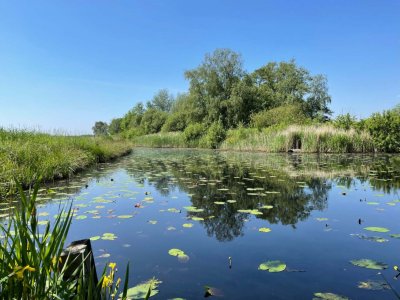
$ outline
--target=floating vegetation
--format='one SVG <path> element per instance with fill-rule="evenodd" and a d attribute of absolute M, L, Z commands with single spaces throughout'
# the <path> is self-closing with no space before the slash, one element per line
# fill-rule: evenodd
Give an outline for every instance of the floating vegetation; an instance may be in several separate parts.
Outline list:
<path fill-rule="evenodd" d="M 386 242 L 390 241 L 386 239 L 381 237 L 373 236 L 368 236 L 361 234 L 350 234 L 353 236 L 360 238 L 360 239 L 369 241 L 381 243 Z"/>
<path fill-rule="evenodd" d="M 155 278 L 152 278 L 127 290 L 127 298 L 130 299 L 147 299 L 149 291 L 150 291 L 149 297 L 152 297 L 158 294 L 159 291 L 157 290 L 158 286 L 163 282 Z M 123 294 L 121 293 L 118 297 L 122 298 Z"/>
<path fill-rule="evenodd" d="M 264 205 L 259 208 L 261 209 L 272 209 L 273 207 L 273 205 Z"/>
<path fill-rule="evenodd" d="M 188 261 L 189 260 L 189 256 L 185 254 L 185 252 L 179 249 L 175 248 L 171 249 L 168 252 L 169 255 L 177 257 L 179 261 L 184 263 Z"/>
<path fill-rule="evenodd" d="M 369 280 L 365 281 L 360 281 L 358 284 L 358 288 L 370 290 L 383 290 L 390 289 L 390 287 L 385 281 L 373 280 Z"/>
<path fill-rule="evenodd" d="M 370 259 L 362 259 L 358 260 L 351 260 L 350 263 L 356 266 L 370 269 L 379 270 L 383 270 L 388 268 L 388 265 L 384 263 L 375 261 Z"/>
<path fill-rule="evenodd" d="M 203 212 L 204 210 L 205 209 L 200 209 L 193 206 L 185 206 L 184 208 L 189 212 L 197 213 L 199 212 Z"/>
<path fill-rule="evenodd" d="M 153 225 L 157 224 L 158 221 L 154 220 L 149 220 L 148 223 Z"/>
<path fill-rule="evenodd" d="M 103 233 L 102 237 L 100 238 L 103 240 L 114 240 L 118 237 L 115 234 L 111 233 Z"/>
<path fill-rule="evenodd" d="M 271 232 L 271 229 L 266 227 L 261 227 L 263 228 L 259 228 L 259 232 L 262 232 L 266 233 Z"/>
<path fill-rule="evenodd" d="M 236 203 L 238 201 L 234 200 L 227 200 L 228 203 Z"/>
<path fill-rule="evenodd" d="M 390 231 L 389 229 L 382 227 L 365 227 L 364 230 L 366 230 L 374 232 L 378 232 L 385 233 Z"/>
<path fill-rule="evenodd" d="M 390 234 L 390 237 L 398 239 L 400 239 L 400 234 Z"/>
<path fill-rule="evenodd" d="M 193 227 L 194 224 L 192 223 L 184 223 L 182 226 L 186 228 L 190 228 Z"/>
<path fill-rule="evenodd" d="M 225 202 L 219 201 L 214 201 L 214 204 L 221 205 L 225 205 Z"/>
<path fill-rule="evenodd" d="M 316 218 L 316 220 L 320 222 L 325 221 L 329 220 L 327 219 L 329 218 L 321 217 L 320 218 Z"/>
<path fill-rule="evenodd" d="M 371 202 L 367 202 L 366 204 L 371 205 L 378 205 L 381 203 L 377 202 L 369 201 Z"/>
<path fill-rule="evenodd" d="M 318 292 L 320 293 L 314 293 L 314 296 L 317 297 L 312 299 L 314 300 L 350 300 L 347 297 L 332 293 L 324 293 Z"/>
<path fill-rule="evenodd" d="M 77 220 L 82 220 L 87 218 L 87 216 L 85 215 L 80 215 L 75 218 Z"/>
<path fill-rule="evenodd" d="M 91 239 L 89 240 L 94 241 L 98 240 L 102 237 L 98 236 L 93 236 L 89 238 Z"/>
<path fill-rule="evenodd" d="M 180 213 L 181 211 L 175 208 L 168 208 L 167 211 L 169 212 L 176 213 Z"/>
<path fill-rule="evenodd" d="M 278 260 L 274 260 L 276 261 L 268 261 L 260 264 L 258 268 L 258 270 L 267 271 L 273 273 L 277 272 L 281 272 L 285 270 L 286 268 L 286 264 Z"/>
<path fill-rule="evenodd" d="M 260 215 L 264 214 L 257 209 L 240 209 L 236 211 L 239 211 L 237 212 L 244 213 L 248 213 L 254 215 Z"/>
<path fill-rule="evenodd" d="M 118 216 L 117 217 L 117 218 L 124 219 L 128 219 L 133 217 L 133 215 L 120 215 Z"/>

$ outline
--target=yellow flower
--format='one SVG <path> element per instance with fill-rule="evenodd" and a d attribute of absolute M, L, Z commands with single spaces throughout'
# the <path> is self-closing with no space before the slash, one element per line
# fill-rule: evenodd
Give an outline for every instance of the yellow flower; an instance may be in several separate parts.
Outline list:
<path fill-rule="evenodd" d="M 109 263 L 109 267 L 113 270 L 115 269 L 116 265 L 116 263 Z"/>
<path fill-rule="evenodd" d="M 29 272 L 34 272 L 36 271 L 35 268 L 31 267 L 28 265 L 24 267 L 18 266 L 18 265 L 14 267 L 14 273 L 17 277 L 18 279 L 22 280 L 23 278 L 24 271 L 27 270 Z"/>
<path fill-rule="evenodd" d="M 107 276 L 104 276 L 102 284 L 102 288 L 105 288 L 111 285 L 112 284 L 112 280 L 111 277 Z"/>

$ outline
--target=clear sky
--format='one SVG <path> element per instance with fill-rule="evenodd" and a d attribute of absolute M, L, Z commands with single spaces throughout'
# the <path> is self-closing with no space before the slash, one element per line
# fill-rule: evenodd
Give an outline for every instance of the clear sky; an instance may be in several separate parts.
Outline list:
<path fill-rule="evenodd" d="M 70 133 L 89 133 L 96 120 L 109 121 L 113 118 L 121 116 L 139 101 L 147 101 L 158 89 L 167 88 L 174 93 L 187 90 L 188 85 L 183 76 L 184 71 L 195 67 L 202 61 L 204 54 L 218 48 L 229 48 L 242 54 L 246 71 L 250 72 L 268 62 L 294 59 L 314 74 L 321 73 L 327 75 L 334 113 L 351 113 L 365 118 L 372 112 L 390 108 L 400 102 L 400 0 L 294 0 L 258 1 L 210 0 L 74 1 L 18 1 L 0 0 L 0 126 L 39 128 L 43 130 L 61 129 Z"/>

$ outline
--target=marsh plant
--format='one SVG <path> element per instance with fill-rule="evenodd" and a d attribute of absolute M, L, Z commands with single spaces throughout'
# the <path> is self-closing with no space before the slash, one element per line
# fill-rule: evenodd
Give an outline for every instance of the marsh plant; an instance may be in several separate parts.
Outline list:
<path fill-rule="evenodd" d="M 35 184 L 34 188 L 27 193 L 23 191 L 22 187 L 18 184 L 20 200 L 20 209 L 15 210 L 5 223 L 0 224 L 1 235 L 0 252 L 0 289 L 1 299 L 110 299 L 115 299 L 120 287 L 121 279 L 116 279 L 115 273 L 116 263 L 111 263 L 106 266 L 100 279 L 96 284 L 95 277 L 95 268 L 84 268 L 87 257 L 72 258 L 69 254 L 63 261 L 62 255 L 66 239 L 72 222 L 73 212 L 71 205 L 60 211 L 52 225 L 48 222 L 43 231 L 39 229 L 36 201 L 39 184 Z M 125 273 L 126 279 L 124 285 L 124 291 L 119 295 L 123 299 L 127 299 L 127 294 L 129 271 L 129 265 Z M 73 264 L 74 268 L 72 273 L 68 270 Z"/>

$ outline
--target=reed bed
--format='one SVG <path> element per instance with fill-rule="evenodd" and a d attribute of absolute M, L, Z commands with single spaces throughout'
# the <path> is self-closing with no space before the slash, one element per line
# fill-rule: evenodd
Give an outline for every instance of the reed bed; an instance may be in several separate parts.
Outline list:
<path fill-rule="evenodd" d="M 14 182 L 16 180 L 26 187 L 30 185 L 35 181 L 36 175 L 40 173 L 42 177 L 46 181 L 59 178 L 65 178 L 78 171 L 86 168 L 98 162 L 105 162 L 127 154 L 131 151 L 132 145 L 124 140 L 119 140 L 105 137 L 53 135 L 37 132 L 21 130 L 8 130 L 0 129 L 0 196 L 4 196 L 15 192 Z"/>

